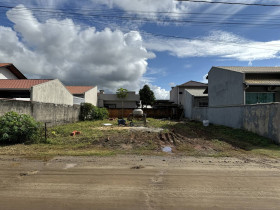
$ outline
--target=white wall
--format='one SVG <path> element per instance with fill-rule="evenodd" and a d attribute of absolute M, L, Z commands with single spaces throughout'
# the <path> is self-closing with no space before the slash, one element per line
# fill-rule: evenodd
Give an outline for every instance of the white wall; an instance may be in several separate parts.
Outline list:
<path fill-rule="evenodd" d="M 97 86 L 95 86 L 95 87 L 91 89 L 86 92 L 85 93 L 85 98 L 84 96 L 85 102 L 86 103 L 90 103 L 94 105 L 95 106 L 99 105 L 97 103 Z"/>
<path fill-rule="evenodd" d="M 174 104 L 178 104 L 178 87 L 173 87 L 170 92 L 170 101 L 176 103 Z"/>
<path fill-rule="evenodd" d="M 193 101 L 193 97 L 188 91 L 184 90 L 183 93 L 182 101 L 184 112 L 186 118 L 191 119 L 192 117 Z"/>
<path fill-rule="evenodd" d="M 80 97 L 73 96 L 73 104 L 80 105 L 80 104 L 85 102 L 85 99 Z"/>
<path fill-rule="evenodd" d="M 170 92 L 170 101 L 174 102 L 176 104 L 185 106 L 184 105 L 184 101 L 183 97 L 184 91 L 186 88 L 187 87 L 181 87 L 177 86 L 173 88 Z M 182 92 L 182 94 L 179 93 Z M 195 87 L 194 88 L 195 90 Z"/>
<path fill-rule="evenodd" d="M 104 107 L 105 104 L 115 104 L 116 106 L 116 108 L 122 108 L 122 100 L 123 102 L 123 108 L 137 108 L 136 103 L 136 102 L 140 102 L 140 96 L 139 94 L 135 94 L 135 92 L 128 92 L 127 96 L 123 99 L 118 98 L 116 94 L 99 94 L 98 99 L 98 106 L 100 107 Z"/>
<path fill-rule="evenodd" d="M 58 79 L 56 79 L 37 85 L 33 86 L 31 89 L 31 100 L 34 101 L 47 103 L 62 104 L 69 105 L 73 105 L 73 96 L 66 88 Z"/>
<path fill-rule="evenodd" d="M 10 70 L 4 67 L 1 67 L 0 70 L 0 79 L 18 79 Z"/>

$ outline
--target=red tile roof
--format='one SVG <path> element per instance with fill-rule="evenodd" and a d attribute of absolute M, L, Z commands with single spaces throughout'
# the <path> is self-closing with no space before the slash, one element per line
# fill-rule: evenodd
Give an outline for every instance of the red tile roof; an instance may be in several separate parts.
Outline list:
<path fill-rule="evenodd" d="M 0 63 L 0 67 L 5 67 L 11 65 L 13 63 Z"/>
<path fill-rule="evenodd" d="M 33 86 L 50 81 L 51 80 L 43 79 L 9 79 L 0 79 L 0 89 L 29 89 Z"/>
<path fill-rule="evenodd" d="M 12 63 L 0 63 L 0 67 L 5 67 L 11 71 L 18 79 L 27 79 Z"/>
<path fill-rule="evenodd" d="M 70 93 L 75 94 L 82 94 L 95 87 L 93 86 L 66 86 L 66 87 Z"/>

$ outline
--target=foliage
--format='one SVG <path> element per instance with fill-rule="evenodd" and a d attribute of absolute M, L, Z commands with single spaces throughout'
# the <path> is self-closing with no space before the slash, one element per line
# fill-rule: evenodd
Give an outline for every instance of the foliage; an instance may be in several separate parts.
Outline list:
<path fill-rule="evenodd" d="M 152 105 L 154 103 L 155 99 L 154 93 L 150 88 L 148 85 L 144 85 L 144 87 L 143 88 L 139 90 L 140 99 L 142 103 L 142 107 L 144 105 Z"/>
<path fill-rule="evenodd" d="M 84 103 L 82 104 L 81 105 L 80 116 L 80 120 L 84 121 L 87 120 L 102 120 L 106 118 L 108 118 L 108 110 L 105 108 L 100 108 L 96 107 L 93 105 L 89 103 Z"/>
<path fill-rule="evenodd" d="M 19 114 L 15 112 L 9 112 L 4 115 L 5 116 L 0 117 L 0 142 L 6 144 L 16 143 L 33 142 L 38 142 L 41 140 L 40 133 L 41 128 L 42 128 L 40 123 L 36 122 L 31 116 L 24 114 Z"/>
<path fill-rule="evenodd" d="M 127 94 L 128 94 L 128 90 L 123 88 L 119 88 L 116 93 L 118 98 L 122 99 L 126 98 Z"/>
<path fill-rule="evenodd" d="M 106 156 L 118 154 L 164 155 L 167 155 L 158 151 L 161 145 L 157 143 L 162 133 L 168 135 L 172 133 L 179 138 L 184 137 L 174 147 L 174 155 L 222 157 L 235 157 L 242 158 L 267 157 L 280 158 L 280 147 L 270 142 L 270 140 L 247 131 L 239 129 L 234 129 L 223 126 L 209 125 L 208 127 L 204 127 L 201 122 L 190 121 L 180 122 L 147 118 L 149 128 L 161 128 L 165 129 L 160 133 L 146 132 L 138 131 L 141 133 L 131 131 L 125 127 L 119 127 L 117 120 L 107 120 L 83 121 L 62 125 L 55 126 L 48 129 L 48 138 L 46 144 L 34 144 L 28 145 L 24 144 L 20 144 L 5 146 L 0 146 L 0 155 L 24 155 L 29 157 L 42 158 L 47 159 L 57 155 L 83 155 Z M 80 131 L 80 135 L 69 136 L 74 130 Z M 112 123 L 111 127 L 105 127 L 104 123 Z M 131 145 L 131 148 L 127 147 L 124 150 L 122 145 Z"/>
<path fill-rule="evenodd" d="M 90 103 L 82 103 L 80 109 L 80 117 L 79 115 L 80 120 L 84 121 L 87 120 L 92 120 L 92 114 L 94 107 L 95 106 Z"/>
<path fill-rule="evenodd" d="M 123 118 L 123 99 L 127 97 L 128 91 L 128 90 L 123 88 L 119 88 L 116 93 L 118 98 L 122 99 L 122 120 Z"/>
<path fill-rule="evenodd" d="M 109 114 L 107 109 L 106 108 L 102 108 L 94 107 L 92 113 L 92 119 L 97 120 L 104 120 L 102 119 L 108 118 Z"/>

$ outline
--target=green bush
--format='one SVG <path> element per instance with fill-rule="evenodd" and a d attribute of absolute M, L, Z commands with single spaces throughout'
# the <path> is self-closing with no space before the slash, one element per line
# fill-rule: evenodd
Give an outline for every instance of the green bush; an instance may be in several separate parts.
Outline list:
<path fill-rule="evenodd" d="M 81 104 L 80 116 L 80 120 L 84 121 L 87 120 L 102 120 L 106 118 L 108 118 L 109 114 L 107 109 L 105 108 L 100 108 L 96 107 L 93 105 L 89 103 L 85 103 Z"/>
<path fill-rule="evenodd" d="M 93 110 L 92 115 L 92 119 L 97 120 L 102 120 L 106 118 L 108 118 L 108 116 L 109 114 L 107 109 L 106 108 L 102 108 L 94 107 Z"/>
<path fill-rule="evenodd" d="M 42 128 L 40 123 L 36 122 L 31 116 L 24 114 L 19 114 L 15 112 L 9 112 L 4 115 L 5 116 L 0 117 L 0 143 L 5 144 L 17 143 L 32 142 L 39 142 L 41 139 L 40 133 L 41 129 Z"/>
<path fill-rule="evenodd" d="M 90 103 L 82 103 L 80 109 L 80 117 L 79 115 L 80 120 L 84 121 L 87 120 L 93 120 L 92 116 L 93 108 L 94 110 L 94 105 L 93 105 Z"/>

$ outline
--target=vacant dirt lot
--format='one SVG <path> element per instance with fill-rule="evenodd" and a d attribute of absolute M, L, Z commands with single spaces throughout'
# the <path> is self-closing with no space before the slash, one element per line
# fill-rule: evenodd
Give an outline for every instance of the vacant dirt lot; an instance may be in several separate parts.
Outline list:
<path fill-rule="evenodd" d="M 109 157 L 56 157 L 47 161 L 35 160 L 30 160 L 12 156 L 0 156 L 0 198 L 1 208 L 6 210 L 13 209 L 278 209 L 280 204 L 280 159 L 254 158 L 243 158 L 181 157 L 172 155 L 164 156 L 143 156 L 120 155 Z"/>

